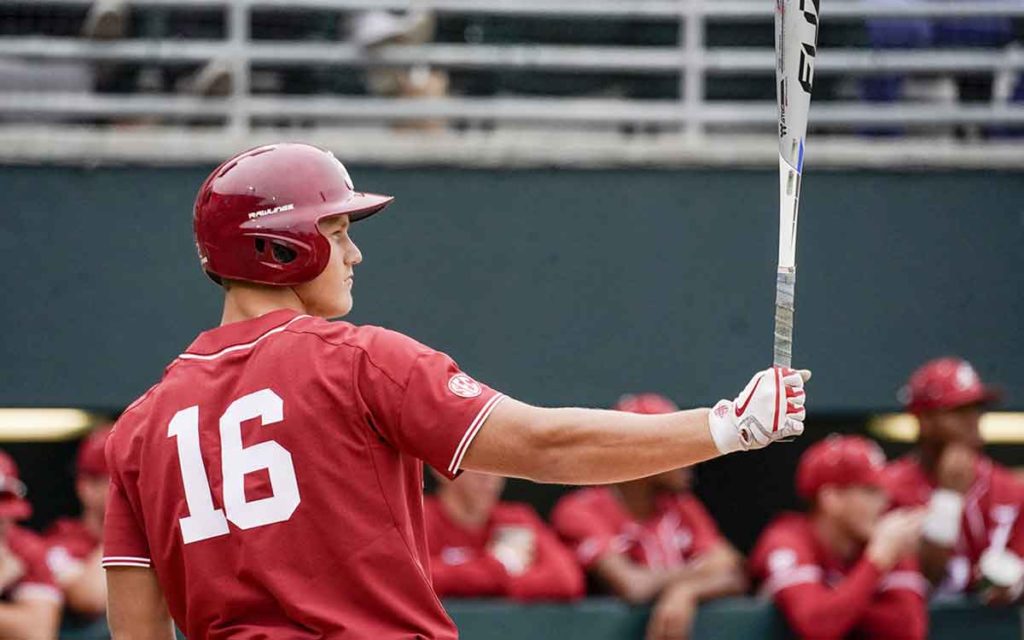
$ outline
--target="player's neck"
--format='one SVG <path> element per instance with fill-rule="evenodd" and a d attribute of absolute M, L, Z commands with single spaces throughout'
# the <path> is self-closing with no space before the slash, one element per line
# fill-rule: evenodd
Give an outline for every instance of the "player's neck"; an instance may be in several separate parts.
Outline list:
<path fill-rule="evenodd" d="M 255 318 L 277 310 L 290 309 L 302 313 L 306 312 L 304 305 L 292 288 L 257 285 L 247 283 L 232 285 L 226 292 L 221 325 Z"/>
<path fill-rule="evenodd" d="M 851 561 L 862 550 L 863 545 L 848 534 L 838 522 L 821 514 L 812 514 L 812 521 L 816 535 L 821 544 L 834 555 L 844 561 Z"/>
<path fill-rule="evenodd" d="M 657 505 L 657 491 L 648 481 L 642 480 L 641 481 L 621 483 L 614 486 L 614 490 L 622 503 L 633 517 L 638 520 L 645 520 L 654 515 Z"/>
<path fill-rule="evenodd" d="M 449 518 L 454 522 L 467 529 L 476 530 L 485 526 L 490 516 L 489 510 L 476 508 L 474 505 L 458 499 L 453 492 L 440 491 L 438 495 L 442 507 Z"/>

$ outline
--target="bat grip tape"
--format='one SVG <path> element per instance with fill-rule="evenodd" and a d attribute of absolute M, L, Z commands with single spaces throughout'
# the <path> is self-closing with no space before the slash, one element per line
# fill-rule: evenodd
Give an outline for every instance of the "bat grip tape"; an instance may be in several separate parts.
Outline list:
<path fill-rule="evenodd" d="M 792 341 L 796 274 L 795 269 L 785 269 L 779 271 L 777 275 L 777 281 L 775 311 L 775 321 L 773 355 L 773 363 L 777 366 L 790 367 L 792 358 Z"/>

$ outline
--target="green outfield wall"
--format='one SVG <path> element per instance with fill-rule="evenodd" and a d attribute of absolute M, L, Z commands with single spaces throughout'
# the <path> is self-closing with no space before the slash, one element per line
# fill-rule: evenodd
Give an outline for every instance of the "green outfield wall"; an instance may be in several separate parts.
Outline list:
<path fill-rule="evenodd" d="M 357 275 L 354 321 L 389 326 L 453 354 L 468 371 L 513 395 L 538 403 L 608 405 L 623 391 L 659 390 L 686 404 L 707 403 L 738 390 L 752 370 L 770 361 L 776 245 L 776 177 L 773 171 L 670 170 L 484 170 L 351 168 L 359 187 L 396 194 L 397 204 L 385 214 L 358 226 L 354 235 L 366 258 Z M 1004 385 L 1011 407 L 1024 404 L 1024 174 L 987 172 L 931 173 L 810 171 L 805 178 L 800 228 L 795 361 L 815 369 L 811 406 L 814 412 L 859 412 L 895 407 L 897 390 L 909 371 L 924 358 L 956 351 L 973 359 L 984 375 Z M 210 167 L 126 168 L 0 167 L 0 249 L 3 259 L 4 302 L 0 322 L 0 405 L 122 407 L 158 379 L 164 365 L 187 345 L 196 332 L 219 319 L 219 292 L 199 273 L 190 234 L 190 209 L 195 189 Z"/>

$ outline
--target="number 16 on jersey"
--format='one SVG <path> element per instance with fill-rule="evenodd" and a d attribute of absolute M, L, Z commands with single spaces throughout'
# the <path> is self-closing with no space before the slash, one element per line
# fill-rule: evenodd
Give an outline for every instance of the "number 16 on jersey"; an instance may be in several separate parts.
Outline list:
<path fill-rule="evenodd" d="M 168 437 L 175 438 L 185 497 L 189 515 L 179 519 L 184 544 L 229 534 L 229 521 L 241 529 L 249 529 L 289 520 L 301 501 L 295 469 L 290 452 L 275 441 L 266 441 L 246 447 L 242 446 L 242 422 L 260 418 L 261 429 L 283 421 L 283 400 L 270 389 L 264 389 L 241 397 L 232 402 L 219 420 L 223 509 L 214 506 L 212 489 L 200 446 L 200 406 L 193 406 L 177 412 L 169 423 Z M 249 501 L 245 494 L 245 475 L 264 469 L 269 475 L 272 496 Z"/>

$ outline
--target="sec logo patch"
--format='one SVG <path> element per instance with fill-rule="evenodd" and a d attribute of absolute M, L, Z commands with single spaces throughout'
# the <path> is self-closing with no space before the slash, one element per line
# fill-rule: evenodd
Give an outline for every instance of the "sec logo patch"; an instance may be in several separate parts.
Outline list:
<path fill-rule="evenodd" d="M 482 392 L 482 388 L 480 384 L 464 373 L 459 373 L 451 377 L 448 383 L 449 390 L 454 394 L 460 397 L 467 398 L 473 398 L 479 396 Z"/>

